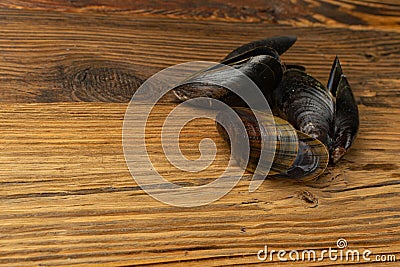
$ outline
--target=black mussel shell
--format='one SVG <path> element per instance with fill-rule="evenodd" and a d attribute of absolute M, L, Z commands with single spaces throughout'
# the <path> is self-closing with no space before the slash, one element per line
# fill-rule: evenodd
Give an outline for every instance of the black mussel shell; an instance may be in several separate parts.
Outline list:
<path fill-rule="evenodd" d="M 280 62 L 275 57 L 268 55 L 259 55 L 244 59 L 230 64 L 230 66 L 219 65 L 202 71 L 194 75 L 172 90 L 179 101 L 183 101 L 198 97 L 207 97 L 217 99 L 231 106 L 246 106 L 246 104 L 234 93 L 227 88 L 239 88 L 239 90 L 248 90 L 248 88 L 237 86 L 243 83 L 243 74 L 252 80 L 267 98 L 268 102 L 272 100 L 267 97 L 272 97 L 272 92 L 278 85 L 282 78 L 284 69 Z M 239 72 L 235 71 L 234 69 L 241 71 Z"/>
<path fill-rule="evenodd" d="M 286 51 L 296 42 L 297 38 L 296 36 L 276 36 L 254 41 L 243 45 L 237 48 L 227 55 L 224 59 L 224 61 L 231 58 L 244 53 L 250 50 L 253 50 L 260 47 L 264 47 L 271 48 L 278 52 L 279 55 L 283 54 Z"/>
<path fill-rule="evenodd" d="M 359 117 L 358 108 L 354 96 L 352 92 L 349 83 L 344 75 L 340 80 L 336 94 L 336 106 L 335 129 L 334 139 L 333 144 L 331 150 L 331 160 L 333 164 L 339 161 L 349 149 L 353 143 L 358 133 L 359 127 Z"/>
<path fill-rule="evenodd" d="M 317 80 L 303 71 L 294 68 L 286 70 L 280 84 L 274 93 L 272 106 L 274 113 L 291 123 L 296 129 L 319 140 L 327 146 L 331 143 L 334 129 L 334 124 L 335 104 L 332 96 L 325 87 Z"/>

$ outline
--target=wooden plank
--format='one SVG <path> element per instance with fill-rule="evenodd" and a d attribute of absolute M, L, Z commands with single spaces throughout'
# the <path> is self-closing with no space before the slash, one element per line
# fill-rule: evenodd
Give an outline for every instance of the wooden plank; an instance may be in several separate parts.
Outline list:
<path fill-rule="evenodd" d="M 39 102 L 82 101 L 127 102 L 141 82 L 163 68 L 176 64 L 195 60 L 219 61 L 230 51 L 241 44 L 268 36 L 287 34 L 296 34 L 299 38 L 298 42 L 282 57 L 285 62 L 301 64 L 307 67 L 310 74 L 326 82 L 330 67 L 335 55 L 339 55 L 342 61 L 344 70 L 360 103 L 377 106 L 399 107 L 398 94 L 400 58 L 399 44 L 400 36 L 397 32 L 366 31 L 362 30 L 314 28 L 273 25 L 265 23 L 203 22 L 189 20 L 157 19 L 138 17 L 134 19 L 129 15 L 75 14 L 65 14 L 54 12 L 7 10 L 1 9 L 0 18 L 4 23 L 0 31 L 0 97 L 2 102 Z"/>
<path fill-rule="evenodd" d="M 337 238 L 346 238 L 351 249 L 371 249 L 371 259 L 380 253 L 400 257 L 400 227 L 398 202 L 400 197 L 399 168 L 400 109 L 391 109 L 360 106 L 361 130 L 354 147 L 336 167 L 331 167 L 324 176 L 311 184 L 270 178 L 254 193 L 248 193 L 249 175 L 245 175 L 239 184 L 223 198 L 206 206 L 191 208 L 177 208 L 154 200 L 138 187 L 130 175 L 125 163 L 121 144 L 123 117 L 128 104 L 108 103 L 59 103 L 25 104 L 1 103 L 0 108 L 0 149 L 0 216 L 1 220 L 0 263 L 5 266 L 95 264 L 125 265 L 130 264 L 169 263 L 174 266 L 185 265 L 198 266 L 232 264 L 259 264 L 256 253 L 266 245 L 271 249 L 298 250 L 335 248 Z M 181 175 L 164 162 L 158 134 L 165 114 L 172 106 L 160 105 L 148 126 L 148 146 L 158 170 L 172 181 L 196 185 L 207 183 L 220 175 L 227 163 L 227 152 L 211 120 L 195 120 L 182 132 L 181 141 L 186 156 L 196 159 L 199 155 L 197 148 L 199 141 L 206 136 L 213 138 L 221 152 L 210 169 L 202 173 Z M 312 266 L 342 264 L 347 262 L 326 260 L 306 263 Z M 280 263 L 275 256 L 274 263 Z"/>
<path fill-rule="evenodd" d="M 268 1 L 254 0 L 245 2 L 216 0 L 202 1 L 118 1 L 103 0 L 59 1 L 5 0 L 0 3 L 0 189 L 0 266 L 63 265 L 132 265 L 209 266 L 259 264 L 256 253 L 266 245 L 271 250 L 300 250 L 315 249 L 318 253 L 330 247 L 335 248 L 338 238 L 346 238 L 350 249 L 371 249 L 373 261 L 381 254 L 400 259 L 399 180 L 400 87 L 399 58 L 400 7 L 397 0 L 368 1 L 296 0 Z M 193 208 L 177 208 L 154 200 L 135 183 L 125 163 L 122 146 L 122 125 L 128 100 L 142 82 L 157 71 L 172 65 L 195 60 L 218 61 L 238 45 L 263 37 L 295 33 L 300 39 L 282 58 L 286 62 L 305 65 L 310 73 L 325 83 L 334 56 L 338 54 L 360 106 L 361 129 L 354 147 L 337 166 L 331 167 L 316 181 L 308 183 L 268 178 L 256 192 L 249 193 L 250 174 L 245 174 L 237 186 L 224 197 L 209 205 Z M 149 121 L 146 142 L 154 167 L 170 181 L 187 186 L 203 185 L 216 179 L 226 167 L 230 155 L 210 120 L 196 120 L 188 124 L 181 133 L 181 149 L 186 157 L 193 160 L 200 156 L 198 145 L 203 138 L 213 138 L 218 150 L 212 166 L 199 173 L 184 173 L 171 165 L 162 153 L 160 131 L 165 114 L 174 107 L 168 95 Z M 289 265 L 327 266 L 349 264 L 393 266 L 393 263 L 332 261 L 325 255 L 324 261 L 296 261 Z M 272 265 L 284 265 L 275 255 Z"/>
<path fill-rule="evenodd" d="M 385 31 L 390 30 L 399 31 L 399 17 L 400 7 L 399 2 L 395 0 L 381 1 L 377 1 L 341 0 L 337 1 L 327 0 L 301 0 L 300 3 L 307 8 L 304 16 L 300 15 L 300 24 L 305 25 L 325 25 L 329 27 L 351 27 L 361 29 L 373 28 Z M 294 20 L 294 25 L 296 24 L 296 20 Z"/>
<path fill-rule="evenodd" d="M 31 0 L 6 0 L 0 3 L 0 7 L 33 10 L 50 10 L 66 12 L 78 12 L 89 13 L 100 12 L 117 13 L 164 18 L 177 18 L 181 19 L 194 18 L 200 20 L 238 21 L 245 22 L 259 22 L 263 21 L 302 26 L 317 26 L 338 27 L 373 28 L 383 30 L 394 30 L 399 31 L 400 13 L 400 6 L 398 1 L 392 0 L 378 1 L 374 0 L 368 1 L 356 1 L 342 0 L 338 1 L 328 0 L 299 0 L 295 1 L 285 0 L 271 0 L 266 2 L 261 0 L 241 1 L 225 1 L 219 0 L 197 1 L 185 1 L 181 0 L 171 1 L 156 1 L 130 0 L 126 1 L 98 0 L 67 1 L 59 0 L 54 1 L 48 0 L 35 1 Z"/>

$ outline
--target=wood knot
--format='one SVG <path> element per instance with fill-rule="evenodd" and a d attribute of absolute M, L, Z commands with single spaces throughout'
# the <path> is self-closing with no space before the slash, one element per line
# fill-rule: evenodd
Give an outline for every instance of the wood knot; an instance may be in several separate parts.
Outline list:
<path fill-rule="evenodd" d="M 127 70 L 111 66 L 92 66 L 72 72 L 66 73 L 67 74 L 64 80 L 63 89 L 69 92 L 71 99 L 77 101 L 85 101 L 92 102 L 90 101 L 111 102 L 129 102 L 130 99 L 143 82 L 142 80 Z"/>

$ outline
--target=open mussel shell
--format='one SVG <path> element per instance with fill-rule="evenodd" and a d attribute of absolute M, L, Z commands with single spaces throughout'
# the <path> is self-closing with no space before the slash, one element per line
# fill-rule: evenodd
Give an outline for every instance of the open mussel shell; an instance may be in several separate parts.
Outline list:
<path fill-rule="evenodd" d="M 239 166 L 249 171 L 261 175 L 276 175 L 281 177 L 311 179 L 321 174 L 325 169 L 328 163 L 329 157 L 328 151 L 320 141 L 294 129 L 288 122 L 284 120 L 259 111 L 252 111 L 246 108 L 234 108 L 244 125 L 249 138 L 250 152 L 249 159 L 245 158 L 240 153 L 233 155 Z M 217 122 L 217 129 L 225 141 L 232 146 L 236 146 L 238 152 L 242 146 L 244 150 L 246 145 L 239 142 L 237 127 L 231 121 L 229 117 L 226 113 L 222 112 L 217 115 L 217 120 L 226 126 L 226 130 Z M 260 120 L 258 123 L 254 112 Z M 267 143 L 262 144 L 262 140 Z M 260 152 L 263 148 L 263 153 Z M 264 156 L 260 157 L 261 153 Z"/>

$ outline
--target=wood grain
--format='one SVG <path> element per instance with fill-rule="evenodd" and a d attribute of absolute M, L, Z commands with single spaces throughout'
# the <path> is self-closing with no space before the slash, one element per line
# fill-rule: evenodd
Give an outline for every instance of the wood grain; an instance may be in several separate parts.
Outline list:
<path fill-rule="evenodd" d="M 0 215 L 2 227 L 0 243 L 0 264 L 22 266 L 31 264 L 58 265 L 111 263 L 116 264 L 142 264 L 166 262 L 196 265 L 246 263 L 258 263 L 256 253 L 266 245 L 273 249 L 322 249 L 335 246 L 336 239 L 346 237 L 351 248 L 368 248 L 375 254 L 382 253 L 400 255 L 398 205 L 400 193 L 398 167 L 400 121 L 399 110 L 389 112 L 382 108 L 360 107 L 362 124 L 360 135 L 353 149 L 337 167 L 331 169 L 316 182 L 306 183 L 284 180 L 266 180 L 256 192 L 248 193 L 249 174 L 225 197 L 209 205 L 195 208 L 179 208 L 166 205 L 153 199 L 138 187 L 130 175 L 124 160 L 121 143 L 121 133 L 126 104 L 100 103 L 66 103 L 62 104 L 1 104 L 1 172 Z M 218 177 L 225 167 L 228 159 L 226 151 L 216 158 L 211 168 L 201 174 L 179 175 L 179 171 L 167 165 L 158 164 L 157 169 L 172 181 L 198 185 Z M 195 120 L 180 137 L 187 156 L 197 156 L 197 143 L 204 137 L 197 129 L 204 127 L 222 151 L 221 140 L 211 122 Z M 169 110 L 170 106 L 161 106 L 155 113 L 149 134 L 154 135 L 158 130 L 153 126 L 163 121 L 163 114 Z M 161 153 L 160 138 L 149 138 L 147 146 L 154 153 Z M 383 136 L 379 129 L 391 127 Z M 317 264 L 331 265 L 332 261 L 326 260 Z M 369 157 L 372 150 L 375 157 Z"/>
<path fill-rule="evenodd" d="M 172 266 L 258 265 L 257 252 L 267 244 L 270 250 L 299 250 L 336 248 L 336 240 L 346 238 L 350 249 L 371 249 L 372 259 L 381 254 L 394 256 L 400 260 L 400 221 L 399 217 L 400 183 L 400 107 L 399 103 L 400 73 L 400 8 L 397 0 L 374 1 L 322 0 L 247 1 L 245 6 L 241 1 L 111 1 L 107 0 L 63 1 L 3 0 L 0 6 L 0 266 L 109 266 L 162 264 Z M 134 181 L 125 162 L 122 145 L 122 129 L 127 103 L 140 84 L 157 71 L 175 64 L 197 60 L 218 61 L 238 45 L 267 36 L 297 34 L 298 42 L 282 57 L 285 62 L 304 65 L 309 73 L 326 83 L 331 63 L 335 55 L 339 56 L 359 104 L 361 123 L 360 133 L 353 148 L 337 166 L 330 167 L 325 174 L 312 183 L 268 178 L 253 194 L 248 191 L 251 176 L 247 172 L 233 190 L 216 202 L 196 208 L 178 208 L 158 202 L 145 193 Z M 170 164 L 162 153 L 160 130 L 166 113 L 174 107 L 168 95 L 154 111 L 148 125 L 146 142 L 154 167 L 169 180 L 185 186 L 196 186 L 211 182 L 223 172 L 229 159 L 229 151 L 223 144 L 211 119 L 196 120 L 188 124 L 181 133 L 181 149 L 186 157 L 193 160 L 200 156 L 198 145 L 203 138 L 212 138 L 218 149 L 215 160 L 210 167 L 199 173 L 184 173 Z M 325 256 L 324 261 L 281 263 L 275 255 L 271 265 L 324 266 L 351 264 L 356 265 L 393 266 L 397 263 L 331 261 Z"/>
<path fill-rule="evenodd" d="M 140 18 L 133 20 L 128 16 L 71 14 L 48 12 L 0 10 L 0 14 L 6 23 L 0 30 L 0 48 L 2 54 L 0 72 L 0 96 L 2 101 L 13 102 L 49 102 L 74 101 L 127 102 L 141 83 L 150 76 L 163 68 L 176 64 L 192 61 L 220 61 L 226 54 L 239 45 L 250 41 L 268 36 L 287 34 L 297 34 L 300 40 L 282 57 L 285 62 L 305 65 L 309 73 L 326 83 L 333 59 L 337 54 L 341 59 L 344 70 L 360 102 L 367 105 L 399 107 L 397 88 L 400 82 L 398 71 L 400 59 L 399 43 L 400 34 L 394 32 L 368 31 L 360 31 L 345 29 L 326 30 L 322 27 L 316 27 L 311 31 L 306 27 L 297 27 L 281 25 L 215 22 L 200 23 L 192 20 L 186 20 L 184 24 L 177 20 Z"/>
<path fill-rule="evenodd" d="M 373 28 L 383 30 L 400 30 L 400 3 L 396 0 L 388 0 L 380 1 L 372 0 L 364 1 L 358 0 L 354 1 L 346 0 L 335 1 L 331 0 L 271 0 L 267 1 L 257 0 L 252 0 L 244 2 L 238 1 L 209 0 L 203 1 L 190 1 L 180 0 L 170 1 L 116 0 L 84 0 L 80 1 L 48 0 L 5 0 L 0 3 L 0 7 L 34 10 L 50 10 L 66 12 L 93 13 L 120 13 L 162 18 L 177 18 L 181 19 L 194 18 L 198 20 L 208 20 L 254 22 L 265 21 L 275 23 L 303 26 L 319 26 L 348 28 L 349 27 L 368 29 Z"/>

